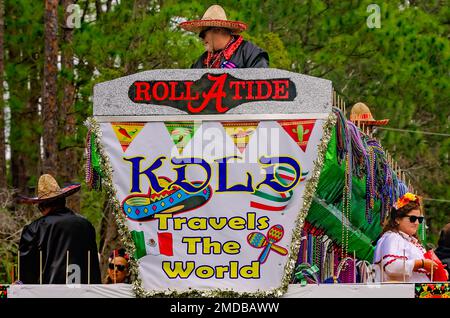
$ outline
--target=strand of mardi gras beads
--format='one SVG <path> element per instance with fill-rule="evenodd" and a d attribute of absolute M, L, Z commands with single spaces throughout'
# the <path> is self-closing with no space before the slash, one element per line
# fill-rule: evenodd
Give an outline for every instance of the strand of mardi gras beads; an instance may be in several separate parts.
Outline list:
<path fill-rule="evenodd" d="M 317 260 L 316 258 L 318 269 L 319 267 L 319 278 L 322 270 L 322 264 L 321 260 L 322 256 L 322 249 L 323 245 L 322 240 L 322 235 L 318 237 L 317 252 Z"/>
<path fill-rule="evenodd" d="M 313 255 L 312 264 L 311 264 L 312 266 L 317 265 L 317 247 L 318 243 L 317 236 L 314 236 L 313 251 Z"/>
<path fill-rule="evenodd" d="M 346 163 L 345 176 L 342 205 L 342 233 L 341 237 L 342 241 L 341 258 L 344 259 L 345 256 L 348 249 L 348 243 L 349 233 L 348 235 L 349 209 L 350 204 L 349 201 L 349 181 L 348 183 L 349 176 L 348 172 L 350 167 L 349 160 L 349 155 L 347 152 L 346 157 Z"/>
<path fill-rule="evenodd" d="M 85 172 L 86 170 L 85 180 L 88 185 L 91 186 L 92 178 L 92 167 L 91 148 L 91 131 L 90 129 L 87 133 L 86 138 L 86 148 L 85 146 L 86 152 L 86 161 Z"/>

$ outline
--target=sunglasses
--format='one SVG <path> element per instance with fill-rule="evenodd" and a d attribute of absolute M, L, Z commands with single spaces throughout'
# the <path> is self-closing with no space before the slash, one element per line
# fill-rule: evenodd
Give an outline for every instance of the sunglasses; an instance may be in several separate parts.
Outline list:
<path fill-rule="evenodd" d="M 126 266 L 124 265 L 114 265 L 113 263 L 109 263 L 109 269 L 113 270 L 116 269 L 121 272 L 125 270 L 126 268 Z"/>
<path fill-rule="evenodd" d="M 418 219 L 420 225 L 423 222 L 424 218 L 423 216 L 406 216 L 404 217 L 408 217 L 411 223 L 415 223 Z"/>

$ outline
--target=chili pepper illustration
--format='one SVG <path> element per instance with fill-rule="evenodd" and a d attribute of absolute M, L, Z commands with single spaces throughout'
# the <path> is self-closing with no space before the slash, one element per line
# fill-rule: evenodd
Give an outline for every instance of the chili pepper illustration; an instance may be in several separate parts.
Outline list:
<path fill-rule="evenodd" d="M 130 139 L 133 138 L 128 134 L 127 130 L 119 126 L 118 130 L 120 134 L 121 133 L 124 136 Z"/>

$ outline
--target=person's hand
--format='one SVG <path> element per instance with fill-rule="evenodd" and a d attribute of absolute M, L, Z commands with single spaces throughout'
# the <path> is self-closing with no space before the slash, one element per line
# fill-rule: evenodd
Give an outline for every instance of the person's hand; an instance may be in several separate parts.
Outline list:
<path fill-rule="evenodd" d="M 428 259 L 424 259 L 424 264 L 423 268 L 429 273 L 431 273 L 431 269 L 433 268 L 433 272 L 437 270 L 438 268 L 438 264 L 432 260 Z"/>

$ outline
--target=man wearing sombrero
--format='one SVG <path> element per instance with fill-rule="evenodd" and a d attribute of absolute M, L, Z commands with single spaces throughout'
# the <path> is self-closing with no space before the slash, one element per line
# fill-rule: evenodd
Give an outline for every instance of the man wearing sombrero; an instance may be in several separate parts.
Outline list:
<path fill-rule="evenodd" d="M 42 284 L 65 284 L 69 275 L 77 273 L 75 268 L 79 268 L 80 280 L 75 282 L 85 284 L 89 282 L 95 284 L 100 284 L 101 280 L 96 240 L 95 229 L 89 221 L 66 207 L 66 198 L 80 190 L 81 184 L 74 184 L 61 189 L 55 179 L 50 174 L 44 174 L 39 178 L 37 190 L 37 197 L 31 197 L 19 196 L 17 202 L 28 204 L 37 204 L 39 209 L 43 216 L 24 227 L 19 244 L 20 260 L 19 266 L 20 281 L 25 284 L 39 284 L 42 280 Z M 90 268 L 88 272 L 88 264 L 90 264 Z"/>
<path fill-rule="evenodd" d="M 248 27 L 244 22 L 228 20 L 224 9 L 218 5 L 212 5 L 205 12 L 201 20 L 188 21 L 180 23 L 180 27 L 191 32 L 198 33 L 204 44 L 206 52 L 190 67 L 195 68 L 267 68 L 269 63 L 269 57 L 267 53 L 252 43 L 245 40 L 239 34 Z"/>

